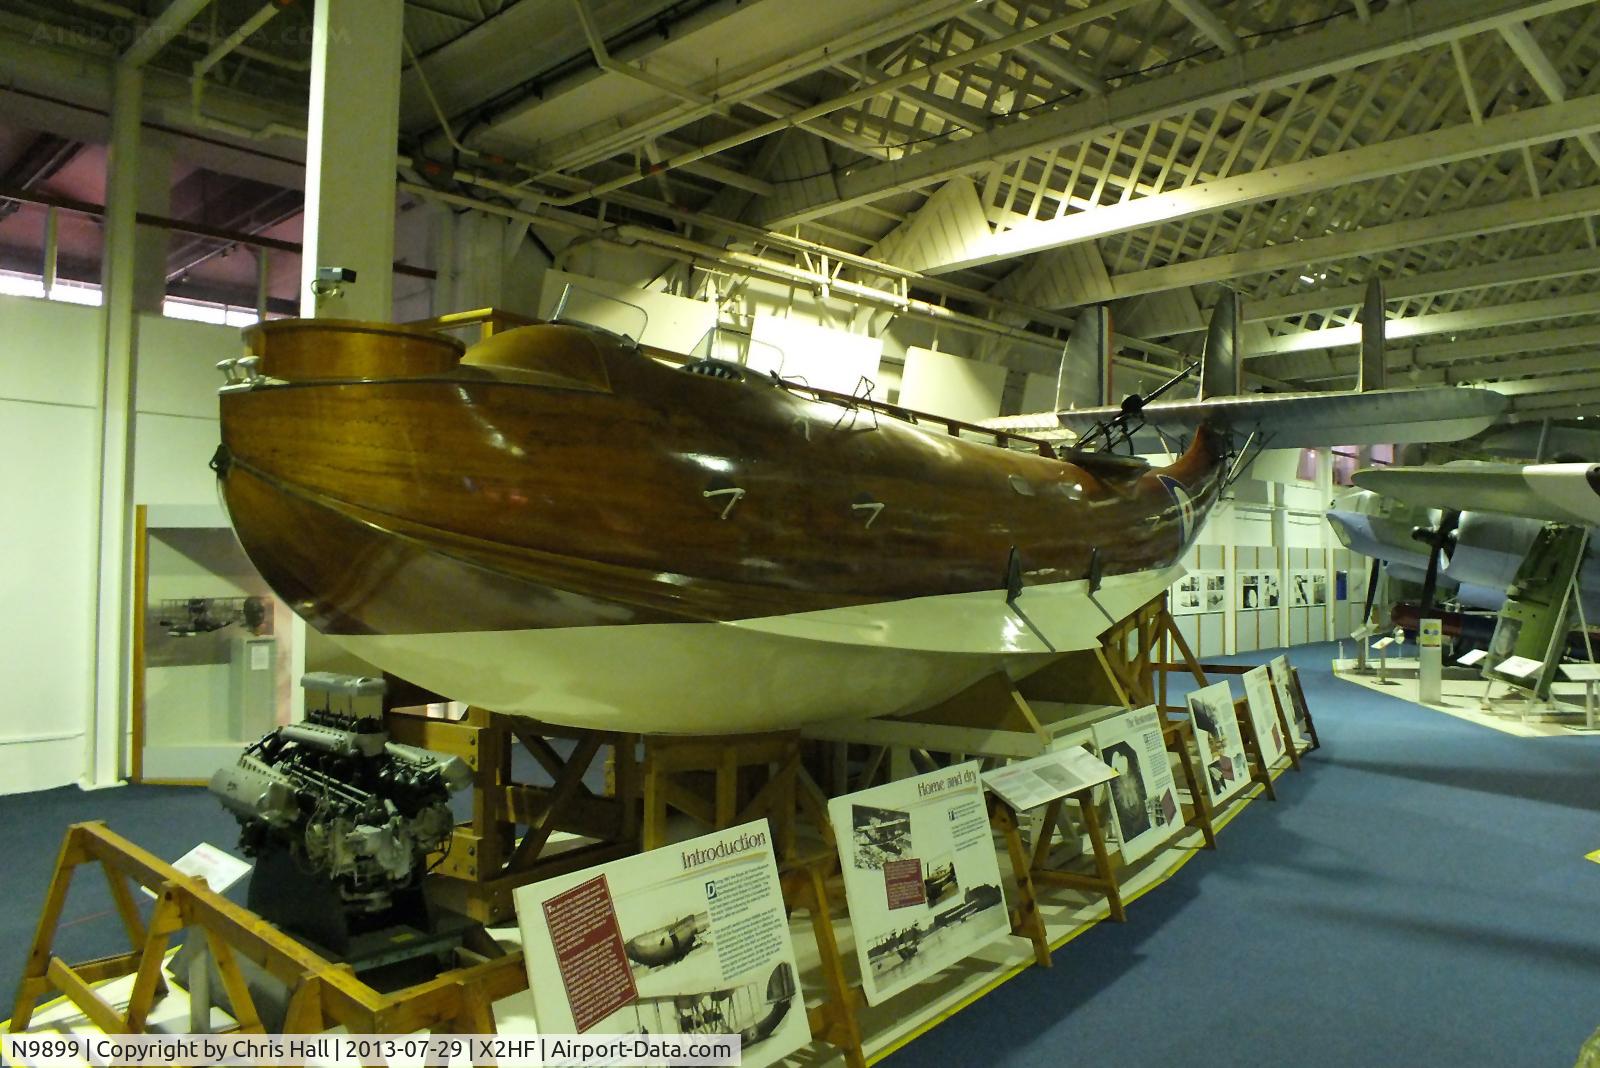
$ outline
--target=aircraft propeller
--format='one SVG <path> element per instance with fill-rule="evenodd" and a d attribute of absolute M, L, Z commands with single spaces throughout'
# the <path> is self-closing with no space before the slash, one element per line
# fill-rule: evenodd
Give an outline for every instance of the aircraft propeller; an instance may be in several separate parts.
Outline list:
<path fill-rule="evenodd" d="M 1452 553 L 1456 543 L 1457 531 L 1462 514 L 1459 509 L 1445 509 L 1437 526 L 1415 528 L 1411 537 L 1430 546 L 1429 560 L 1425 577 L 1420 609 L 1421 616 L 1426 617 L 1433 609 L 1441 556 L 1447 556 Z"/>
<path fill-rule="evenodd" d="M 1372 558 L 1362 620 L 1362 627 L 1373 625 L 1372 616 L 1372 610 L 1383 564 L 1380 559 Z"/>

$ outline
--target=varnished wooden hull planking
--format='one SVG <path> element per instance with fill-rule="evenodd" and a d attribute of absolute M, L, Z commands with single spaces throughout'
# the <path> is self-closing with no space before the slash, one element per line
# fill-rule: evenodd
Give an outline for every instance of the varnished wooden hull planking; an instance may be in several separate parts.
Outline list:
<path fill-rule="evenodd" d="M 1186 454 L 1166 470 L 1092 456 L 1056 459 L 1009 450 L 789 392 L 757 378 L 737 382 L 681 372 L 578 327 L 542 326 L 507 332 L 469 351 L 461 365 L 441 370 L 438 354 L 409 352 L 405 370 L 375 378 L 370 333 L 344 376 L 334 330 L 323 362 L 307 358 L 301 326 L 293 359 L 275 362 L 258 334 L 263 371 L 314 375 L 223 392 L 223 492 L 243 545 L 264 576 L 311 624 L 382 667 L 456 698 L 558 722 L 689 732 L 777 727 L 837 715 L 881 715 L 936 701 L 998 667 L 1021 675 L 1063 650 L 1087 647 L 1107 623 L 1101 608 L 1133 608 L 1162 589 L 1216 496 L 1225 447 L 1202 429 Z M 1021 568 L 1024 621 L 1006 602 L 1007 567 L 1014 548 Z M 1093 559 L 1104 582 L 1095 607 L 1086 586 Z"/>

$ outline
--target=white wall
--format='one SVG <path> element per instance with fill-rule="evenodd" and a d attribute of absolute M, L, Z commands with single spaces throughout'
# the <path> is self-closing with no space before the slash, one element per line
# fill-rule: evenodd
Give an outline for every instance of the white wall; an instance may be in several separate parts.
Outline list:
<path fill-rule="evenodd" d="M 710 302 L 685 298 L 653 289 L 641 289 L 602 279 L 555 270 L 543 272 L 539 315 L 543 318 L 552 318 L 565 292 L 567 297 L 562 313 L 563 318 L 589 323 L 674 353 L 689 354 L 716 324 L 717 308 Z"/>
<path fill-rule="evenodd" d="M 0 453 L 0 495 L 7 517 L 0 525 L 0 657 L 0 792 L 20 792 L 77 782 L 83 768 L 93 651 L 91 607 L 96 560 L 92 509 L 97 458 L 96 370 L 99 341 L 99 309 L 14 297 L 0 297 Z"/>
<path fill-rule="evenodd" d="M 0 295 L 0 455 L 0 501 L 5 501 L 6 521 L 0 524 L 0 657 L 0 794 L 76 783 L 83 773 L 94 655 L 92 605 L 97 559 L 93 520 L 97 486 L 100 313 L 98 308 Z M 214 503 L 216 479 L 206 465 L 218 441 L 215 390 L 222 380 L 215 361 L 240 353 L 237 329 L 143 315 L 137 395 L 134 504 Z"/>
<path fill-rule="evenodd" d="M 137 415 L 133 504 L 214 504 L 217 499 L 215 474 L 207 467 L 220 439 L 217 392 L 224 378 L 215 368 L 216 361 L 241 354 L 244 349 L 239 329 L 143 314 L 139 316 L 139 365 L 136 392 Z"/>
<path fill-rule="evenodd" d="M 904 407 L 969 422 L 977 422 L 999 415 L 1007 375 L 1002 365 L 982 363 L 956 355 L 912 346 L 907 350 L 898 403 Z"/>
<path fill-rule="evenodd" d="M 802 380 L 807 385 L 846 394 L 856 394 L 862 378 L 876 383 L 882 351 L 881 340 L 867 335 L 818 325 L 808 320 L 758 314 L 751 333 L 752 344 L 747 364 L 756 370 L 776 372 L 785 378 Z"/>
<path fill-rule="evenodd" d="M 1190 569 L 1222 569 L 1228 577 L 1228 601 L 1226 611 L 1176 617 L 1178 625 L 1198 656 L 1206 657 L 1338 639 L 1348 634 L 1360 612 L 1367 562 L 1340 547 L 1325 519 L 1326 503 L 1331 496 L 1330 465 L 1326 451 L 1321 449 L 1316 479 L 1298 480 L 1299 449 L 1266 453 L 1230 490 L 1228 499 L 1218 504 L 1183 564 Z M 1264 572 L 1276 575 L 1282 600 L 1278 609 L 1245 610 L 1240 604 L 1241 575 Z M 1296 574 L 1321 572 L 1327 593 L 1324 605 L 1292 606 L 1290 590 Z M 1335 577 L 1340 570 L 1347 573 L 1346 598 L 1338 598 Z"/>

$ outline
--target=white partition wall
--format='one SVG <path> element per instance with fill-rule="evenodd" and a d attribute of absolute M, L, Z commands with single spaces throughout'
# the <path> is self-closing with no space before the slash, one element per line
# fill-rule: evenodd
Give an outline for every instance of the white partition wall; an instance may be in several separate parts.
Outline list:
<path fill-rule="evenodd" d="M 17 297 L 0 297 L 0 415 L 0 496 L 8 513 L 0 534 L 0 649 L 0 792 L 18 792 L 76 783 L 83 769 L 93 650 L 92 595 L 96 556 L 92 506 L 98 450 L 95 378 L 99 351 L 99 309 Z"/>
<path fill-rule="evenodd" d="M 915 346 L 907 348 L 899 395 L 899 404 L 903 407 L 969 422 L 976 422 L 999 415 L 1006 381 L 1006 368 L 1000 365 L 983 363 L 963 357 Z"/>
<path fill-rule="evenodd" d="M 717 323 L 716 304 L 642 289 L 588 276 L 551 270 L 544 273 L 540 317 L 553 318 L 565 293 L 567 301 L 562 309 L 562 318 L 592 324 L 674 353 L 689 354 Z"/>
<path fill-rule="evenodd" d="M 877 338 L 823 326 L 807 321 L 758 313 L 754 318 L 748 365 L 759 372 L 773 371 L 788 379 L 799 379 L 811 386 L 849 394 L 856 392 L 862 378 L 876 381 L 883 343 Z"/>
<path fill-rule="evenodd" d="M 220 439 L 217 390 L 224 380 L 215 367 L 217 361 L 243 352 L 239 329 L 145 314 L 140 316 L 140 358 L 136 393 L 137 417 L 133 503 L 155 505 L 216 504 L 215 476 L 208 465 Z"/>
<path fill-rule="evenodd" d="M 0 446 L 7 460 L 0 468 L 0 496 L 7 504 L 7 519 L 0 528 L 0 649 L 0 794 L 77 783 L 83 773 L 91 691 L 94 622 L 91 611 L 97 554 L 93 527 L 99 422 L 95 381 L 101 353 L 99 308 L 21 297 L 0 297 Z M 207 465 L 218 441 L 215 361 L 240 353 L 238 329 L 143 314 L 138 375 L 133 504 L 216 504 L 215 477 Z"/>

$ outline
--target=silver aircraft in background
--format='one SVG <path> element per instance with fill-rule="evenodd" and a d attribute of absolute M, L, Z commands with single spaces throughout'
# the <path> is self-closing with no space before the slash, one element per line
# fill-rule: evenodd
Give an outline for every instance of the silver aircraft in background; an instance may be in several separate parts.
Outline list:
<path fill-rule="evenodd" d="M 1541 528 L 1550 522 L 1591 527 L 1600 525 L 1600 463 L 1517 464 L 1468 462 L 1440 466 L 1375 468 L 1357 472 L 1353 480 L 1361 490 L 1327 514 L 1339 540 L 1350 550 L 1382 561 L 1391 578 L 1423 587 L 1415 614 L 1401 605 L 1399 623 L 1426 613 L 1440 601 L 1452 601 L 1463 610 L 1499 611 L 1506 599 L 1506 592 Z M 1585 619 L 1600 620 L 1600 552 L 1591 541 L 1578 575 L 1578 590 Z M 1376 590 L 1376 568 L 1367 593 L 1368 613 Z"/>

